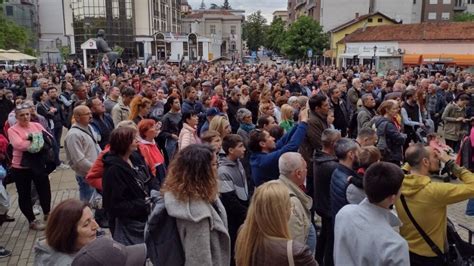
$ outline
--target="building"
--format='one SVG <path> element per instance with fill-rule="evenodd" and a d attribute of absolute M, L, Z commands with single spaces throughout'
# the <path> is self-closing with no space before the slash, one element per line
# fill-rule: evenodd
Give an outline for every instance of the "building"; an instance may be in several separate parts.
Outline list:
<path fill-rule="evenodd" d="M 2 10 L 6 18 L 23 27 L 30 31 L 31 41 L 31 47 L 34 49 L 38 49 L 39 43 L 39 29 L 38 6 L 38 0 L 11 0 L 7 1 L 3 1 Z"/>
<path fill-rule="evenodd" d="M 356 1 L 338 0 L 321 0 L 320 23 L 324 30 L 327 31 L 332 29 L 354 18 L 354 17 L 377 12 L 380 12 L 393 19 L 404 24 L 419 23 L 421 22 L 422 4 L 423 0 L 360 0 Z"/>
<path fill-rule="evenodd" d="M 288 0 L 287 12 L 288 14 L 288 25 L 290 25 L 301 16 L 308 16 L 319 22 L 320 20 L 320 14 L 321 0 Z"/>
<path fill-rule="evenodd" d="M 180 6 L 180 10 L 182 15 L 186 15 L 190 13 L 192 10 L 191 6 L 188 4 L 187 0 L 182 0 Z"/>
<path fill-rule="evenodd" d="M 242 57 L 242 25 L 244 18 L 244 10 L 203 9 L 198 10 L 195 10 L 190 14 L 182 18 L 182 31 L 188 34 L 193 33 L 200 37 L 202 37 L 210 39 L 212 44 L 209 50 L 210 55 L 208 56 L 209 60 L 216 59 L 220 57 L 226 57 L 230 59 Z"/>
<path fill-rule="evenodd" d="M 421 22 L 428 22 L 447 21 L 452 20 L 453 16 L 454 16 L 455 0 L 423 0 L 422 3 L 422 13 Z"/>
<path fill-rule="evenodd" d="M 334 28 L 330 30 L 330 48 L 329 53 L 325 52 L 324 56 L 331 58 L 331 61 L 336 63 L 337 66 L 340 66 L 342 62 L 342 58 L 341 56 L 345 51 L 345 44 L 340 41 L 346 36 L 354 32 L 359 29 L 366 27 L 382 25 L 388 25 L 395 24 L 398 22 L 391 18 L 380 12 L 377 12 L 373 14 L 367 14 L 362 16 L 358 16 L 353 19 Z"/>
<path fill-rule="evenodd" d="M 285 10 L 278 10 L 274 11 L 272 15 L 273 15 L 273 20 L 277 19 L 275 18 L 280 18 L 286 25 L 288 22 L 288 12 Z"/>
<path fill-rule="evenodd" d="M 433 22 L 435 23 L 405 24 L 386 25 L 375 27 L 369 27 L 358 30 L 344 38 L 341 42 L 344 42 L 346 46 L 345 54 L 343 56 L 343 67 L 352 64 L 354 59 L 360 63 L 367 64 L 375 56 L 378 65 L 380 65 L 380 59 L 402 57 L 404 65 L 418 65 L 422 64 L 431 65 L 436 64 L 466 66 L 474 66 L 474 22 Z"/>
<path fill-rule="evenodd" d="M 82 53 L 81 45 L 91 38 L 95 38 L 99 29 L 103 29 L 105 33 L 105 39 L 108 43 L 110 48 L 118 50 L 123 49 L 122 58 L 136 60 L 143 62 L 155 56 L 155 37 L 156 33 L 173 32 L 181 32 L 181 5 L 179 0 L 143 0 L 137 1 L 125 0 L 39 0 L 39 19 L 41 26 L 41 44 L 40 51 L 43 62 L 50 61 L 56 62 L 60 56 L 57 47 L 64 45 L 69 45 L 72 53 L 80 57 Z M 92 51 L 87 54 L 96 55 L 97 51 Z"/>
<path fill-rule="evenodd" d="M 62 61 L 60 50 L 61 46 L 70 46 L 71 42 L 66 33 L 66 26 L 64 22 L 65 12 L 66 7 L 63 4 L 64 2 L 60 0 L 39 0 L 38 6 L 39 4 L 38 12 L 40 20 L 39 56 L 41 63 L 46 63 L 50 64 L 55 63 L 61 63 Z M 53 16 L 50 14 L 56 14 Z M 71 49 L 72 52 L 75 49 Z"/>

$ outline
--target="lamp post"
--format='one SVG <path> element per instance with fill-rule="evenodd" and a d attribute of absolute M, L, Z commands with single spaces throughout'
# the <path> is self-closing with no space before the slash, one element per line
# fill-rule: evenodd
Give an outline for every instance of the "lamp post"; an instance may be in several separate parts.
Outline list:
<path fill-rule="evenodd" d="M 374 53 L 372 61 L 373 64 L 370 66 L 374 66 L 372 67 L 374 68 L 371 67 L 371 71 L 372 69 L 375 68 L 376 58 L 376 56 L 377 46 L 374 46 L 373 49 Z"/>

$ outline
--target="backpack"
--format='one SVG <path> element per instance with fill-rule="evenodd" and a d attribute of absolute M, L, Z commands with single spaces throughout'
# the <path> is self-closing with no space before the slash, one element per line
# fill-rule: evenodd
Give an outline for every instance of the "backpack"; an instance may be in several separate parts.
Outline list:
<path fill-rule="evenodd" d="M 147 249 L 147 256 L 155 266 L 168 265 L 184 265 L 185 261 L 184 253 L 176 222 L 176 218 L 170 216 L 165 207 L 164 198 L 159 191 L 151 190 L 151 196 L 153 205 L 151 214 L 149 215 L 148 220 L 145 226 L 145 242 Z"/>

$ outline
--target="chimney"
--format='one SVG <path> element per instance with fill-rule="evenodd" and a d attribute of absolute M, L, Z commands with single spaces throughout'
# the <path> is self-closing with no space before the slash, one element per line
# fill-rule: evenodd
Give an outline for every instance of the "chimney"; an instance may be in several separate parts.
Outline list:
<path fill-rule="evenodd" d="M 356 11 L 355 16 L 356 19 L 359 18 L 359 12 L 357 12 Z"/>

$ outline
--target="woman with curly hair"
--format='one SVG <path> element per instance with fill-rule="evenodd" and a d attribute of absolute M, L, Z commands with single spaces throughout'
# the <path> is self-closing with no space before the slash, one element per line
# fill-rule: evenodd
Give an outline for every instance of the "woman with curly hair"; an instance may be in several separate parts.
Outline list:
<path fill-rule="evenodd" d="M 169 215 L 176 218 L 176 223 L 183 249 L 186 263 L 190 265 L 230 265 L 230 240 L 227 227 L 227 217 L 226 212 L 218 196 L 217 159 L 213 148 L 208 145 L 196 144 L 190 145 L 179 151 L 171 162 L 167 176 L 161 190 L 164 194 L 164 201 L 166 209 Z"/>
<path fill-rule="evenodd" d="M 130 111 L 129 120 L 133 121 L 137 124 L 143 119 L 147 117 L 150 111 L 152 102 L 151 101 L 151 100 L 147 98 L 140 95 L 136 95 L 133 99 L 130 104 Z"/>

